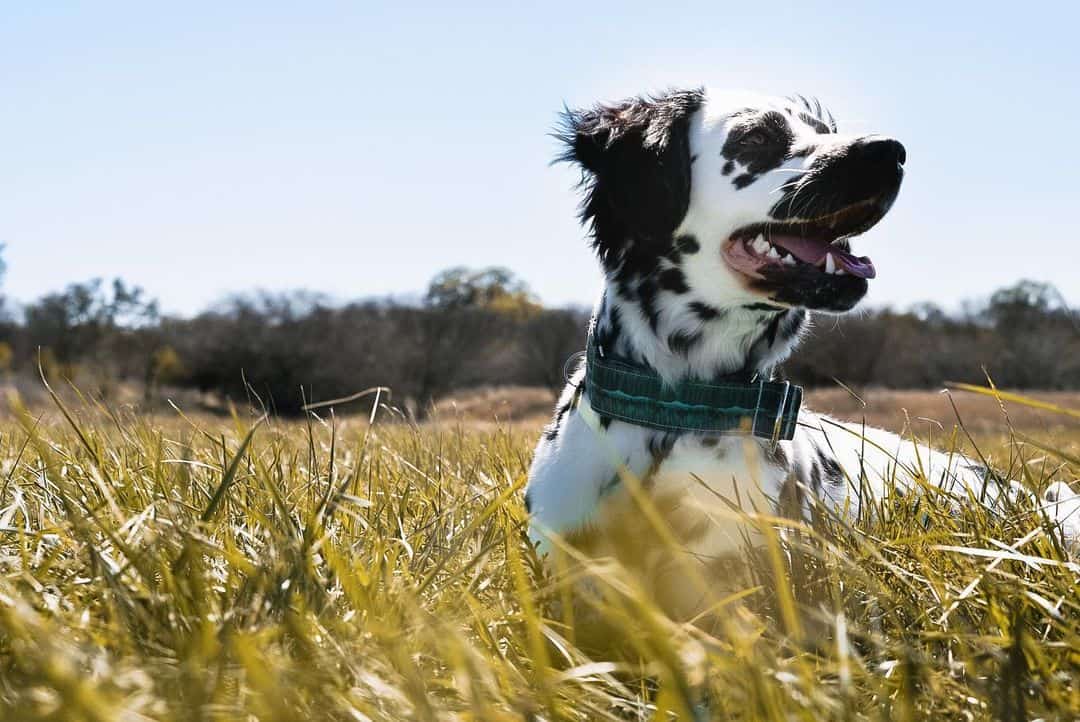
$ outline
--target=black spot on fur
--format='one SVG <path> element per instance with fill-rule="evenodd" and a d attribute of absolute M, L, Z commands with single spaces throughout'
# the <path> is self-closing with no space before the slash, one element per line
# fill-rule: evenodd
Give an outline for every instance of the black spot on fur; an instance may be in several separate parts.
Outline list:
<path fill-rule="evenodd" d="M 624 292 L 624 297 L 631 301 L 634 297 L 633 286 L 639 280 L 648 277 L 656 271 L 657 260 L 662 257 L 667 257 L 677 264 L 681 259 L 681 252 L 675 247 L 673 237 L 665 240 L 631 240 L 626 242 L 616 261 L 611 261 L 614 265 L 604 264 L 609 275 Z"/>
<path fill-rule="evenodd" d="M 653 460 L 653 471 L 669 456 L 678 435 L 669 433 L 664 433 L 650 437 L 647 444 L 649 452 Z"/>
<path fill-rule="evenodd" d="M 771 304 L 758 302 L 760 303 L 747 304 L 742 307 L 745 309 L 755 311 L 782 311 L 784 307 L 776 306 Z"/>
<path fill-rule="evenodd" d="M 662 289 L 678 294 L 683 294 L 689 292 L 689 287 L 686 282 L 685 277 L 681 269 L 677 268 L 667 268 L 659 274 L 659 284 Z"/>
<path fill-rule="evenodd" d="M 766 333 L 770 335 L 769 342 L 769 347 L 789 344 L 798 334 L 806 321 L 807 311 L 801 308 L 788 310 L 774 318 L 775 327 L 772 323 Z"/>
<path fill-rule="evenodd" d="M 821 469 L 816 462 L 811 461 L 810 466 L 810 475 L 809 484 L 810 488 L 816 492 L 820 490 L 822 482 L 822 474 Z"/>
<path fill-rule="evenodd" d="M 554 418 L 550 424 L 544 429 L 543 434 L 544 438 L 550 441 L 554 440 L 558 435 L 561 429 L 564 418 L 571 409 L 574 401 L 571 401 L 562 405 L 557 408 Z"/>
<path fill-rule="evenodd" d="M 721 310 L 706 303 L 698 301 L 693 301 L 688 304 L 688 308 L 703 321 L 709 321 L 717 319 L 726 314 L 726 312 Z"/>
<path fill-rule="evenodd" d="M 805 309 L 800 308 L 790 310 L 783 315 L 783 320 L 780 328 L 778 332 L 778 340 L 783 343 L 786 343 L 799 334 L 806 322 L 808 313 Z"/>
<path fill-rule="evenodd" d="M 706 448 L 711 448 L 716 447 L 719 443 L 719 437 L 715 436 L 705 436 L 700 439 L 701 445 Z"/>
<path fill-rule="evenodd" d="M 688 254 L 694 254 L 700 251 L 700 245 L 697 240 L 693 235 L 685 234 L 676 238 L 675 245 L 678 250 L 682 253 Z"/>
<path fill-rule="evenodd" d="M 747 175 L 758 175 L 774 169 L 780 165 L 789 154 L 794 138 L 787 119 L 782 113 L 775 111 L 767 111 L 760 113 L 747 113 L 729 131 L 722 153 L 725 158 L 736 161 L 746 168 L 747 174 L 735 178 L 736 187 L 741 188 L 753 181 L 753 178 L 740 185 L 739 180 Z"/>
<path fill-rule="evenodd" d="M 735 167 L 734 161 L 729 160 L 725 162 L 725 163 L 722 169 L 722 173 L 725 177 L 729 175 L 734 171 Z"/>
<path fill-rule="evenodd" d="M 764 446 L 764 454 L 769 463 L 784 469 L 788 469 L 789 463 L 787 455 L 783 447 L 779 444 L 766 443 Z"/>
<path fill-rule="evenodd" d="M 668 336 L 667 343 L 672 352 L 686 356 L 689 350 L 701 340 L 701 332 L 690 332 L 684 329 L 680 329 L 672 333 Z"/>
<path fill-rule="evenodd" d="M 651 279 L 645 279 L 638 283 L 636 290 L 638 303 L 652 330 L 656 331 L 659 319 L 655 301 L 659 290 L 656 282 Z"/>
<path fill-rule="evenodd" d="M 775 355 L 774 350 L 783 347 L 793 342 L 806 320 L 806 311 L 802 309 L 792 309 L 781 313 L 771 314 L 763 314 L 758 320 L 764 327 L 761 334 L 751 346 L 748 353 L 747 366 L 752 369 L 756 369 L 764 360 Z"/>
<path fill-rule="evenodd" d="M 542 433 L 545 439 L 549 441 L 555 440 L 558 436 L 560 428 L 557 422 L 553 422 L 544 429 Z"/>
<path fill-rule="evenodd" d="M 596 339 L 601 348 L 608 352 L 616 352 L 622 332 L 620 308 L 614 306 L 606 317 L 606 324 L 598 321 L 596 331 Z M 603 310 L 602 308 L 600 318 L 603 319 Z"/>
<path fill-rule="evenodd" d="M 756 181 L 758 176 L 750 173 L 746 173 L 738 176 L 733 180 L 733 183 L 737 189 L 741 190 Z"/>
<path fill-rule="evenodd" d="M 830 457 L 820 449 L 818 449 L 818 457 L 821 463 L 825 478 L 834 485 L 838 485 L 844 483 L 844 476 L 841 468 L 834 458 Z"/>
<path fill-rule="evenodd" d="M 771 318 L 762 337 L 766 346 L 771 347 L 775 344 L 782 320 L 786 314 L 777 314 Z"/>
<path fill-rule="evenodd" d="M 600 425 L 603 430 L 607 430 L 610 426 L 612 422 L 612 417 L 605 415 L 599 415 L 599 421 Z"/>

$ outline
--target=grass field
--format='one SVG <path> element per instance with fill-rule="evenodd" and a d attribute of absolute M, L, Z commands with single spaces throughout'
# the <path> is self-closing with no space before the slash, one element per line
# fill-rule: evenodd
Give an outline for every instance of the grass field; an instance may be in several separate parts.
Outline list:
<path fill-rule="evenodd" d="M 895 499 L 885 520 L 852 528 L 836 520 L 796 531 L 757 573 L 760 581 L 723 610 L 730 623 L 714 634 L 668 621 L 619 572 L 600 568 L 603 613 L 618 654 L 581 651 L 561 614 L 567 588 L 549 578 L 525 540 L 521 491 L 536 430 L 529 424 L 477 428 L 449 423 L 420 427 L 324 415 L 303 421 L 138 416 L 80 402 L 32 413 L 18 407 L 0 429 L 0 720 L 351 720 L 690 719 L 704 698 L 716 719 L 1077 719 L 1080 715 L 1080 570 L 1029 514 L 997 519 L 971 509 L 956 515 L 931 499 Z M 1031 486 L 1080 475 L 1080 430 L 1070 416 L 1026 410 L 1026 436 L 1015 436 L 998 415 L 976 431 L 981 450 Z"/>

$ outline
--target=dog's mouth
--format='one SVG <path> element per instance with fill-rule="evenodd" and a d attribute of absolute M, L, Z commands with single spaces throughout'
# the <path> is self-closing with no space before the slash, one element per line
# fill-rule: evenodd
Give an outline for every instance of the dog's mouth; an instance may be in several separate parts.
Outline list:
<path fill-rule="evenodd" d="M 849 239 L 871 229 L 884 215 L 888 207 L 875 198 L 855 203 L 835 212 L 810 219 L 752 224 L 736 230 L 722 246 L 723 257 L 730 267 L 754 280 L 825 280 L 829 277 L 852 277 L 856 279 L 873 279 L 876 275 L 875 267 L 869 257 L 853 255 Z"/>

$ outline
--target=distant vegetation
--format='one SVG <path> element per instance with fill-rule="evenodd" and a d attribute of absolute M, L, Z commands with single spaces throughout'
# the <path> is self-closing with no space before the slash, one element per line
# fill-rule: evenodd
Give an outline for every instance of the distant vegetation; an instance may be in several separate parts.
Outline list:
<path fill-rule="evenodd" d="M 80 388 L 108 398 L 119 383 L 137 387 L 148 404 L 158 401 L 161 387 L 192 389 L 226 399 L 248 401 L 285 414 L 297 413 L 305 402 L 338 398 L 372 386 L 391 387 L 395 402 L 421 418 L 435 401 L 451 392 L 478 386 L 508 385 L 560 387 L 566 358 L 583 347 L 588 310 L 543 308 L 523 282 L 505 269 L 470 270 L 457 267 L 437 275 L 420 301 L 360 300 L 340 305 L 314 293 L 252 293 L 234 296 L 192 318 L 167 317 L 145 290 L 119 280 L 75 283 L 18 309 L 7 307 L 0 320 L 0 372 L 29 381 L 40 365 L 50 379 L 74 379 Z M 784 370 L 791 379 L 811 386 L 832 385 L 838 380 L 855 387 L 931 388 L 948 381 L 984 381 L 984 367 L 999 386 L 1034 389 L 1080 389 L 1080 323 L 1052 286 L 1024 280 L 951 314 L 928 302 L 904 311 L 885 308 L 836 319 L 819 317 L 817 328 Z"/>

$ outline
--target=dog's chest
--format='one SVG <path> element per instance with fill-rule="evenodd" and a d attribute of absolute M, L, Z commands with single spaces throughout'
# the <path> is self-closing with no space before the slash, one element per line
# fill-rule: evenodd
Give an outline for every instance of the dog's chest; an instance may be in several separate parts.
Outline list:
<path fill-rule="evenodd" d="M 632 489 L 624 488 L 606 498 L 598 518 L 601 533 L 621 538 L 629 529 L 639 539 L 652 539 L 657 543 L 676 543 L 686 551 L 703 558 L 720 558 L 736 552 L 748 541 L 754 542 L 758 534 L 756 526 L 748 522 L 742 512 L 772 514 L 788 473 L 783 449 L 775 450 L 770 443 L 746 436 L 715 436 L 684 435 L 675 440 L 667 453 L 656 453 L 652 468 L 640 478 L 640 498 L 635 501 Z M 642 502 L 653 508 L 643 514 L 640 508 Z M 652 529 L 642 529 L 642 521 Z M 667 528 L 656 529 L 660 522 Z"/>

